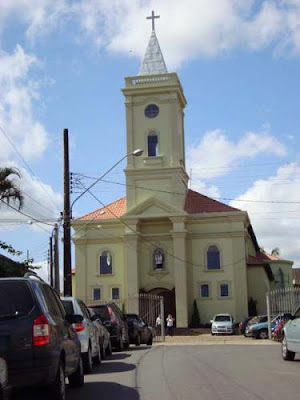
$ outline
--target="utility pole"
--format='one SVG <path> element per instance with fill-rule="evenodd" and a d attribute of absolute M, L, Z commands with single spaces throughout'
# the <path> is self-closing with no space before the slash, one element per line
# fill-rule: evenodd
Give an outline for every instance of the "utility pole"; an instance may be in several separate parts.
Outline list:
<path fill-rule="evenodd" d="M 50 286 L 53 287 L 54 285 L 54 276 L 53 272 L 54 268 L 53 257 L 53 240 L 52 235 L 49 239 L 49 268 Z"/>
<path fill-rule="evenodd" d="M 59 267 L 59 257 L 58 238 L 58 224 L 56 223 L 53 230 L 54 240 L 54 286 L 56 290 L 60 293 L 60 286 Z"/>
<path fill-rule="evenodd" d="M 63 217 L 64 225 L 63 223 L 64 235 L 63 243 L 64 249 L 64 296 L 72 296 L 72 287 L 71 264 L 71 233 L 70 224 L 71 220 L 70 205 L 70 182 L 69 159 L 69 146 L 68 129 L 64 129 L 63 135 L 64 137 L 64 208 Z"/>

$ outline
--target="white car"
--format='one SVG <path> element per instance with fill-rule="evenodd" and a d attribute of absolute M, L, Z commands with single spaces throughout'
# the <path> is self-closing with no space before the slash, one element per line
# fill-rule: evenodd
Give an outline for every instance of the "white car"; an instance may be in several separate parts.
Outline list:
<path fill-rule="evenodd" d="M 282 356 L 284 360 L 294 360 L 295 353 L 300 353 L 300 306 L 298 306 L 291 318 L 288 322 L 284 325 L 282 335 Z"/>
<path fill-rule="evenodd" d="M 73 324 L 80 342 L 81 346 L 81 355 L 85 374 L 86 373 L 91 373 L 93 364 L 101 364 L 101 353 L 99 343 L 98 332 L 91 319 L 91 316 L 86 306 L 83 301 L 77 298 L 73 297 L 62 297 L 61 300 L 68 315 L 72 315 L 75 314 L 83 316 L 83 321 L 76 324 Z"/>
<path fill-rule="evenodd" d="M 219 334 L 233 334 L 234 332 L 234 320 L 233 315 L 225 313 L 221 313 L 223 314 L 218 314 L 214 315 L 213 319 L 210 321 L 212 325 L 211 326 L 211 333 L 212 335 Z"/>

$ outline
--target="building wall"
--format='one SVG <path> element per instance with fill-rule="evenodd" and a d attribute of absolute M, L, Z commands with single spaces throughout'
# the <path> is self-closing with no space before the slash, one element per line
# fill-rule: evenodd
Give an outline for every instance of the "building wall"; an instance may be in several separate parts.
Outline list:
<path fill-rule="evenodd" d="M 270 284 L 266 273 L 263 266 L 252 266 L 247 269 L 248 291 L 248 296 L 253 298 L 257 303 L 256 307 L 258 315 L 267 314 L 266 298 L 266 294 L 270 288 Z M 245 314 L 246 317 L 249 314 Z"/>

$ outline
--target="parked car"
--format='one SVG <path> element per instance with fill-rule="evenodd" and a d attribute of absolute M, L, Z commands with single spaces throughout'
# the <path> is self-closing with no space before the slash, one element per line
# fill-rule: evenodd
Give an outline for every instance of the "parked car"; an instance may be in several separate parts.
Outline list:
<path fill-rule="evenodd" d="M 126 320 L 123 313 L 115 303 L 111 302 L 110 303 L 99 305 L 90 305 L 89 308 L 93 309 L 93 310 L 97 316 L 98 314 L 105 327 L 109 330 L 112 347 L 118 351 L 121 351 L 129 346 L 128 327 Z"/>
<path fill-rule="evenodd" d="M 268 316 L 266 315 L 258 315 L 249 320 L 247 325 L 245 329 L 244 336 L 250 337 L 252 336 L 252 332 L 254 325 L 258 324 L 265 323 L 268 321 Z"/>
<path fill-rule="evenodd" d="M 81 354 L 85 373 L 90 373 L 92 370 L 93 364 L 101 364 L 101 356 L 99 344 L 98 333 L 91 319 L 91 316 L 86 306 L 83 301 L 77 298 L 73 297 L 62 297 L 61 299 L 67 314 L 68 315 L 73 315 L 75 314 L 80 315 L 84 318 L 78 323 L 74 324 L 74 327 L 77 333 L 81 346 Z"/>
<path fill-rule="evenodd" d="M 233 316 L 230 314 L 224 313 L 222 314 L 218 314 L 214 315 L 213 319 L 210 321 L 212 325 L 211 326 L 211 333 L 212 335 L 219 334 L 234 334 L 234 328 L 235 322 Z"/>
<path fill-rule="evenodd" d="M 244 320 L 239 323 L 239 330 L 240 334 L 244 334 L 245 332 L 245 330 L 250 320 L 253 319 L 253 316 L 249 317 L 248 317 L 244 319 Z"/>
<path fill-rule="evenodd" d="M 282 356 L 284 360 L 294 360 L 295 353 L 300 353 L 300 306 L 298 306 L 288 322 L 284 325 L 282 333 Z"/>
<path fill-rule="evenodd" d="M 104 325 L 99 316 L 95 314 L 94 310 L 92 308 L 88 308 L 92 320 L 98 333 L 99 343 L 101 354 L 102 359 L 104 359 L 106 355 L 111 355 L 112 353 L 112 349 L 110 337 L 110 333 Z"/>
<path fill-rule="evenodd" d="M 155 332 L 154 328 L 150 326 L 136 314 L 125 314 L 126 319 L 128 324 L 129 342 L 138 346 L 141 344 L 146 344 L 150 346 L 151 346 L 153 341 L 153 337 L 155 336 Z"/>
<path fill-rule="evenodd" d="M 44 386 L 52 400 L 65 400 L 66 393 L 65 386 L 65 377 L 68 377 L 70 386 L 77 387 L 84 385 L 84 378 L 82 361 L 80 355 L 80 343 L 72 324 L 82 322 L 82 316 L 75 314 L 71 316 L 67 315 L 58 295 L 51 287 L 32 273 L 26 273 L 23 278 L 0 278 L 0 356 L 6 359 L 8 370 L 8 383 L 14 388 L 29 386 Z"/>
<path fill-rule="evenodd" d="M 257 339 L 266 339 L 269 337 L 268 322 L 268 317 L 266 316 L 262 316 L 264 317 L 257 321 L 259 322 L 254 323 L 250 323 L 251 321 L 249 323 L 245 331 L 246 335 Z M 286 321 L 290 319 L 292 315 L 291 313 L 282 313 L 272 318 L 271 323 L 271 327 L 272 331 L 274 330 L 277 325 L 278 321 Z"/>
<path fill-rule="evenodd" d="M 8 400 L 10 393 L 10 386 L 8 385 L 8 381 L 7 364 L 5 360 L 5 359 L 0 357 L 0 400 Z"/>

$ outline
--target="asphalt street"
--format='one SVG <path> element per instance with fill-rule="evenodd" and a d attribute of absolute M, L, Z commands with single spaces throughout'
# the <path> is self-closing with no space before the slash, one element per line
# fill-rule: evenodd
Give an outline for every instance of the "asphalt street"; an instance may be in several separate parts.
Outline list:
<path fill-rule="evenodd" d="M 282 361 L 279 344 L 265 345 L 260 341 L 241 345 L 237 344 L 165 345 L 155 345 L 151 348 L 146 346 L 132 347 L 126 352 L 116 353 L 102 362 L 100 366 L 95 367 L 92 374 L 86 375 L 84 388 L 76 389 L 68 389 L 67 400 L 152 400 L 160 399 L 167 400 L 254 400 L 299 399 L 300 387 L 300 355 L 292 362 Z M 25 399 L 28 395 L 31 400 L 40 400 L 42 393 L 27 393 L 23 392 L 21 397 L 14 396 L 14 400 Z"/>

